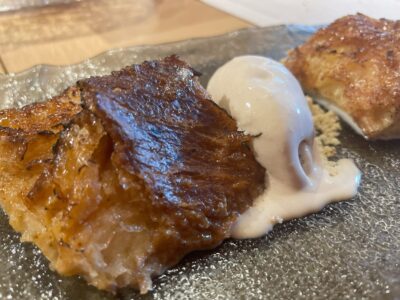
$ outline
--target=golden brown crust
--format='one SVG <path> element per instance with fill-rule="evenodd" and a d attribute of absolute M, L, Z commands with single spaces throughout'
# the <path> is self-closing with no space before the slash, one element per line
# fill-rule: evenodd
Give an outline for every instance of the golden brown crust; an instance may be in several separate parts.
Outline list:
<path fill-rule="evenodd" d="M 81 274 L 95 287 L 109 290 L 130 285 L 140 289 L 144 293 L 151 288 L 151 278 L 178 262 L 188 252 L 215 247 L 229 236 L 231 227 L 237 216 L 251 205 L 253 200 L 263 191 L 265 182 L 265 169 L 257 163 L 250 149 L 251 138 L 237 131 L 235 121 L 224 111 L 213 103 L 198 81 L 193 70 L 184 62 L 173 56 L 160 61 L 152 61 L 126 68 L 109 76 L 91 78 L 78 83 L 83 109 L 74 117 L 60 134 L 53 152 L 51 143 L 47 143 L 43 153 L 50 156 L 49 163 L 41 165 L 21 193 L 9 195 L 14 180 L 18 182 L 19 173 L 6 175 L 13 179 L 0 184 L 0 199 L 9 215 L 23 214 L 27 216 L 12 223 L 13 227 L 24 233 L 25 240 L 34 241 L 49 259 L 53 268 L 63 275 Z M 27 132 L 48 130 L 55 121 L 42 127 L 40 120 L 33 118 L 31 128 L 15 120 L 13 128 Z M 20 168 L 23 176 L 30 176 L 29 169 L 20 165 L 20 159 L 13 158 L 5 168 L 6 161 L 0 160 L 0 169 L 7 173 L 7 168 Z M 42 154 L 30 147 L 26 154 L 36 159 Z M 9 143 L 0 144 L 0 149 L 12 149 Z M 59 134 L 37 135 L 49 139 Z M 22 114 L 16 109 L 11 115 L 16 116 Z M 51 108 L 53 103 L 47 102 Z"/>
<path fill-rule="evenodd" d="M 49 166 L 53 159 L 53 148 L 57 141 L 64 124 L 69 123 L 74 116 L 81 110 L 79 91 L 74 87 L 68 89 L 59 96 L 45 102 L 32 104 L 19 109 L 8 109 L 0 111 L 0 205 L 8 215 L 10 223 L 15 230 L 22 233 L 22 240 L 36 242 L 50 260 L 56 257 L 57 253 L 51 245 L 56 243 L 42 222 L 41 216 L 30 210 L 26 197 L 42 174 Z"/>
<path fill-rule="evenodd" d="M 324 29 L 320 30 L 304 44 L 290 51 L 284 63 L 294 74 L 301 83 L 306 92 L 319 95 L 327 99 L 349 114 L 362 130 L 365 136 L 372 139 L 377 138 L 393 138 L 400 137 L 400 22 L 382 19 L 376 20 L 361 14 L 342 17 Z"/>
<path fill-rule="evenodd" d="M 76 87 L 70 87 L 64 91 L 61 95 L 55 97 L 48 101 L 35 103 L 31 104 L 19 109 L 15 108 L 0 110 L 0 135 L 4 132 L 15 135 L 16 133 L 28 135 L 40 134 L 44 135 L 58 132 L 63 128 L 62 125 L 68 123 L 74 115 L 75 115 L 81 110 L 80 101 L 80 90 Z"/>

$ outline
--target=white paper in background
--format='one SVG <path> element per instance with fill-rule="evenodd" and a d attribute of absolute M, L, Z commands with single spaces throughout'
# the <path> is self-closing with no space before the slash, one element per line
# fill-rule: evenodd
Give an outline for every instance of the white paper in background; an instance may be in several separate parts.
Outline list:
<path fill-rule="evenodd" d="M 201 0 L 205 3 L 259 26 L 265 26 L 283 24 L 320 24 L 329 23 L 342 16 L 359 12 L 375 18 L 400 19 L 400 0 Z"/>

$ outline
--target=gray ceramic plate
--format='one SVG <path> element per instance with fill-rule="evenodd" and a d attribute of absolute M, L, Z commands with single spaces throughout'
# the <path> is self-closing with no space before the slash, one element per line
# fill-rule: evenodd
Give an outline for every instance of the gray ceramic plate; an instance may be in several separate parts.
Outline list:
<path fill-rule="evenodd" d="M 228 240 L 215 250 L 193 254 L 155 281 L 154 291 L 142 297 L 130 289 L 121 290 L 117 297 L 124 299 L 345 299 L 400 299 L 400 140 L 384 142 L 366 142 L 345 126 L 341 136 L 342 145 L 338 153 L 338 157 L 352 157 L 364 173 L 359 195 L 350 201 L 330 205 L 320 213 L 279 225 L 267 236 L 259 239 L 238 241 Z M 243 54 L 259 54 L 278 59 L 284 56 L 287 50 L 301 43 L 316 30 L 312 27 L 294 26 L 281 26 L 266 28 L 245 30 L 214 38 L 192 40 L 159 46 L 139 47 L 111 51 L 77 65 L 64 67 L 48 66 L 38 66 L 19 74 L 0 76 L 0 107 L 19 106 L 53 96 L 79 79 L 92 75 L 106 74 L 123 66 L 176 53 L 188 61 L 203 74 L 201 83 L 206 84 L 213 71 L 232 57 Z M 0 299 L 110 299 L 114 296 L 89 287 L 81 278 L 63 278 L 49 270 L 47 261 L 33 245 L 19 243 L 19 236 L 8 225 L 7 217 L 0 211 Z"/>

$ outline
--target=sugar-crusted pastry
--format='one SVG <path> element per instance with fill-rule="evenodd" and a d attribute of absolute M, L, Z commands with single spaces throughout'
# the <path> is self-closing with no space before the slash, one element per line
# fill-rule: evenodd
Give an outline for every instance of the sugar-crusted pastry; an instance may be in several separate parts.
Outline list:
<path fill-rule="evenodd" d="M 81 275 L 91 284 L 99 288 L 112 291 L 119 287 L 134 286 L 144 293 L 151 289 L 152 278 L 178 262 L 190 251 L 213 248 L 230 236 L 230 230 L 238 215 L 246 210 L 265 187 L 265 170 L 255 159 L 250 146 L 252 137 L 238 131 L 235 121 L 222 109 L 212 102 L 209 96 L 199 83 L 194 70 L 174 55 L 159 61 L 151 61 L 128 67 L 104 77 L 95 77 L 80 81 L 75 88 L 68 90 L 61 96 L 46 102 L 0 112 L 0 204 L 9 217 L 12 227 L 22 233 L 22 239 L 36 244 L 50 261 L 52 267 L 62 275 Z"/>
<path fill-rule="evenodd" d="M 349 116 L 348 121 L 352 122 L 367 139 L 388 139 L 400 137 L 400 22 L 383 19 L 377 20 L 360 14 L 343 17 L 335 21 L 325 29 L 321 29 L 304 44 L 290 51 L 284 62 L 301 83 L 304 90 L 309 93 L 325 100 L 322 104 L 333 105 Z"/>

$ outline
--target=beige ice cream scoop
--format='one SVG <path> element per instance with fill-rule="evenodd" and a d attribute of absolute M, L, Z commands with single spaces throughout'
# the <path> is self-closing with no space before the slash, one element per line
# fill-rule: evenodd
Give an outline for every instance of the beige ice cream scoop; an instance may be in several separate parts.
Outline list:
<path fill-rule="evenodd" d="M 255 237 L 264 234 L 271 229 L 274 223 L 300 216 L 319 210 L 329 202 L 348 199 L 355 195 L 360 179 L 360 172 L 351 160 L 343 160 L 338 163 L 335 177 L 330 175 L 324 168 L 319 157 L 319 151 L 314 139 L 314 129 L 312 116 L 300 85 L 293 75 L 281 64 L 271 59 L 259 56 L 241 56 L 233 59 L 217 70 L 210 80 L 208 86 L 208 90 L 215 102 L 227 110 L 237 122 L 239 129 L 256 136 L 253 143 L 256 158 L 267 170 L 269 181 L 268 188 L 240 218 L 233 230 L 233 236 L 240 238 Z"/>

